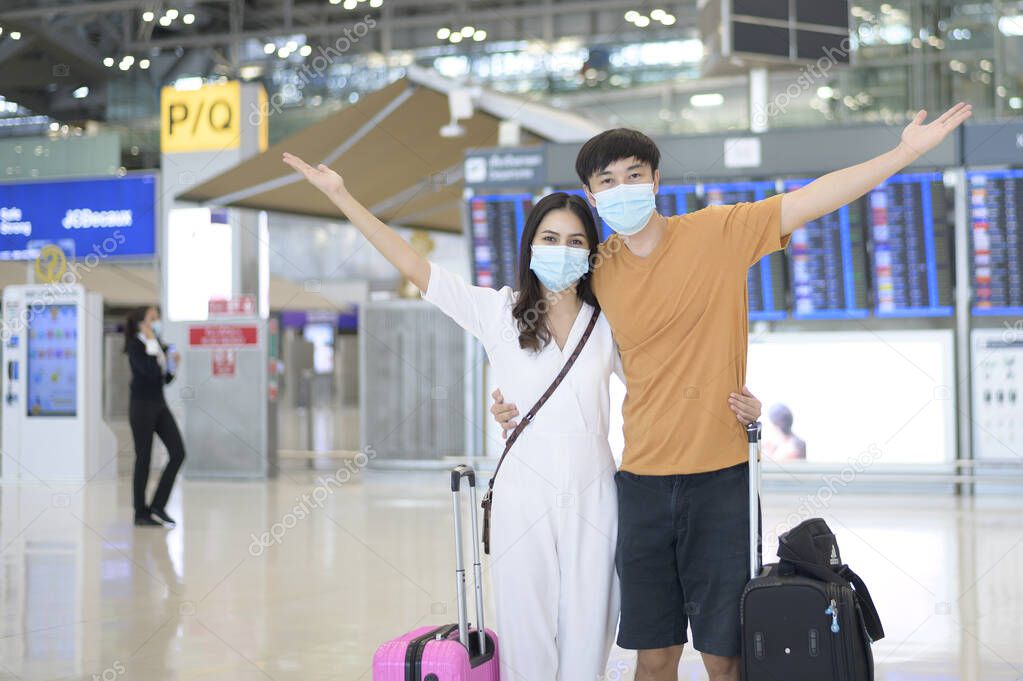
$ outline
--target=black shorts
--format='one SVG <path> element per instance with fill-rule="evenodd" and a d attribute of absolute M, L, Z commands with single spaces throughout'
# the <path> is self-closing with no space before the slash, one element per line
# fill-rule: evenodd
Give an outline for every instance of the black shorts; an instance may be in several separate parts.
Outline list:
<path fill-rule="evenodd" d="M 691 626 L 696 651 L 730 658 L 740 654 L 739 599 L 749 578 L 749 542 L 748 465 L 742 464 L 717 471 L 687 475 L 649 476 L 620 471 L 616 475 L 619 521 L 616 565 L 621 583 L 621 617 L 617 642 L 622 648 L 639 650 L 669 647 L 687 643 L 686 626 Z"/>

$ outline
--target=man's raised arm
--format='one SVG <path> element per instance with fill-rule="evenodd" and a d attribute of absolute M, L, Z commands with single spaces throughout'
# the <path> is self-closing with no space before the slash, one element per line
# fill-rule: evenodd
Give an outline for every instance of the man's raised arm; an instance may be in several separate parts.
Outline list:
<path fill-rule="evenodd" d="M 860 164 L 829 173 L 802 187 L 783 196 L 781 207 L 781 234 L 785 237 L 804 224 L 834 211 L 860 197 L 885 180 L 901 170 L 935 147 L 972 114 L 971 105 L 960 102 L 930 124 L 923 124 L 927 114 L 924 110 L 919 111 L 911 123 L 902 131 L 900 143 L 892 150 Z"/>

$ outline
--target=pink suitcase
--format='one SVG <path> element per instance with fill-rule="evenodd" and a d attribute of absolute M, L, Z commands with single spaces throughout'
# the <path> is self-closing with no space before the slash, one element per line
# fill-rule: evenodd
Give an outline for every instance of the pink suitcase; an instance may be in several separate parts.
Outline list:
<path fill-rule="evenodd" d="M 456 587 L 459 621 L 453 624 L 419 627 L 378 647 L 373 659 L 373 681 L 499 681 L 499 661 L 497 635 L 483 624 L 482 570 L 480 560 L 475 471 L 469 466 L 460 464 L 451 471 L 451 487 L 453 499 L 456 564 Z M 460 491 L 462 477 L 468 480 L 472 526 L 477 627 L 471 628 L 467 619 L 465 573 L 462 542 Z"/>

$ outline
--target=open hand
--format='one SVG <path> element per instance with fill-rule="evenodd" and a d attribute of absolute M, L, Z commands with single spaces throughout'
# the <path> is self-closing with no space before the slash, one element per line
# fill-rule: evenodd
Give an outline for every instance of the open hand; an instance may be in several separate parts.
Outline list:
<path fill-rule="evenodd" d="M 972 105 L 963 102 L 959 102 L 930 124 L 924 125 L 927 114 L 926 110 L 920 110 L 914 118 L 901 134 L 901 145 L 918 157 L 923 155 L 938 145 L 949 134 L 972 115 Z"/>
<path fill-rule="evenodd" d="M 340 175 L 322 163 L 314 168 L 298 157 L 285 151 L 281 160 L 304 176 L 304 178 L 328 196 L 335 194 L 344 190 L 344 181 Z"/>
<path fill-rule="evenodd" d="M 741 393 L 730 393 L 728 400 L 730 408 L 740 423 L 746 425 L 759 419 L 762 409 L 762 405 L 759 399 L 751 393 L 748 387 L 744 386 Z"/>

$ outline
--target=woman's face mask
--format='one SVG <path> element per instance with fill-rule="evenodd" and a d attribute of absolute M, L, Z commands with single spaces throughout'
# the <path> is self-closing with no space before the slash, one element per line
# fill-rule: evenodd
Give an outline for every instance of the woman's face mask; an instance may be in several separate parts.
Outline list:
<path fill-rule="evenodd" d="M 626 236 L 639 232 L 648 222 L 655 209 L 654 185 L 649 182 L 639 184 L 621 184 L 594 194 L 598 214 L 616 233 Z"/>
<path fill-rule="evenodd" d="M 162 325 L 160 319 L 153 320 L 155 321 L 150 322 L 150 326 L 154 334 L 158 336 L 162 336 Z"/>
<path fill-rule="evenodd" d="M 556 293 L 568 288 L 589 271 L 589 249 L 555 245 L 533 245 L 530 263 L 530 268 L 547 289 Z"/>

